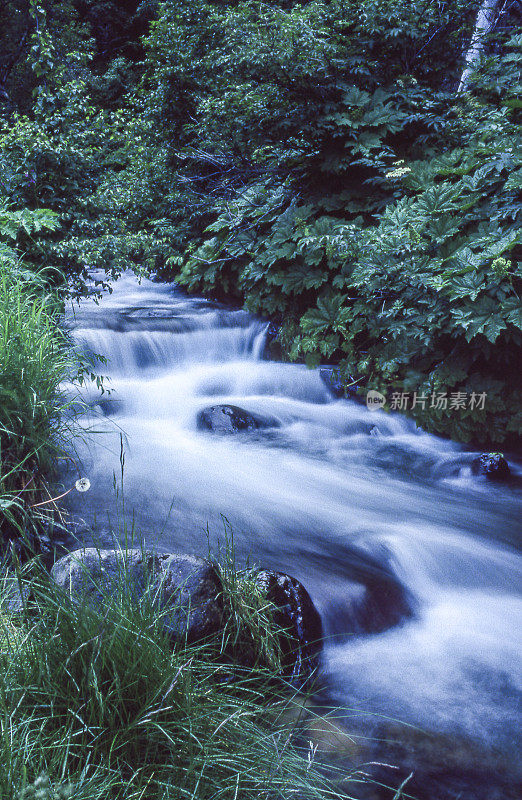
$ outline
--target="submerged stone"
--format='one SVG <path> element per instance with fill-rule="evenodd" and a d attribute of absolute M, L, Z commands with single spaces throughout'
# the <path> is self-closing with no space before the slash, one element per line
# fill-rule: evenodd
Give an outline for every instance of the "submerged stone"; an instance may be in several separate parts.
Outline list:
<path fill-rule="evenodd" d="M 218 405 L 211 406 L 200 411 L 197 416 L 197 426 L 199 430 L 209 430 L 215 433 L 224 434 L 231 434 L 243 431 L 249 431 L 279 426 L 279 422 L 273 418 L 265 417 L 246 411 L 239 407 L 232 405 Z"/>
<path fill-rule="evenodd" d="M 325 611 L 327 629 L 326 634 L 329 641 L 339 642 L 351 637 L 381 633 L 403 623 L 414 616 L 415 603 L 410 594 L 395 576 L 379 573 L 372 574 L 368 572 L 344 584 L 342 596 L 338 596 L 329 603 Z"/>

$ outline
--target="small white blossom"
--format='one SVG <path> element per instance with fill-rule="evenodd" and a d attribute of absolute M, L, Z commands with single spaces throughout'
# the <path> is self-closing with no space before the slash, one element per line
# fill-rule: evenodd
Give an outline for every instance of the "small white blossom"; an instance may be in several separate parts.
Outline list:
<path fill-rule="evenodd" d="M 386 174 L 386 178 L 399 178 L 411 172 L 411 168 L 407 167 L 399 167 L 387 173 Z"/>

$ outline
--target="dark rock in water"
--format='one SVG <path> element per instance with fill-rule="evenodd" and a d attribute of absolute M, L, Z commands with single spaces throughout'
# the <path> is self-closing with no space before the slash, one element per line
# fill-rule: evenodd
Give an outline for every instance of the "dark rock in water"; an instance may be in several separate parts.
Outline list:
<path fill-rule="evenodd" d="M 216 632 L 222 628 L 222 615 L 221 582 L 215 567 L 207 561 L 184 555 L 158 556 L 161 571 L 155 583 L 158 591 L 160 608 L 173 607 L 173 612 L 164 618 L 164 624 L 172 635 L 182 634 L 187 631 L 188 640 L 199 640 Z"/>
<path fill-rule="evenodd" d="M 280 339 L 280 333 L 281 329 L 280 326 L 273 323 L 269 323 L 266 335 L 263 357 L 267 360 L 281 361 L 283 357 L 282 345 Z"/>
<path fill-rule="evenodd" d="M 263 417 L 246 411 L 236 406 L 230 405 L 216 405 L 204 409 L 197 414 L 197 426 L 199 430 L 209 430 L 215 433 L 224 434 L 231 434 L 243 431 L 249 431 L 272 427 L 279 427 L 278 421 L 272 418 Z"/>
<path fill-rule="evenodd" d="M 405 589 L 400 583 L 392 578 L 383 577 L 367 583 L 360 603 L 355 605 L 354 612 L 354 622 L 359 632 L 370 633 L 379 633 L 397 625 L 414 615 Z"/>
<path fill-rule="evenodd" d="M 73 600 L 89 604 L 102 613 L 114 594 L 123 592 L 135 602 L 146 596 L 162 614 L 162 622 L 167 632 L 175 638 L 187 637 L 188 641 L 197 641 L 221 632 L 226 622 L 221 580 L 215 566 L 207 561 L 190 556 L 174 554 L 161 554 L 135 549 L 124 551 L 85 548 L 68 554 L 54 564 L 50 574 L 58 586 L 67 591 Z M 302 684 L 309 680 L 317 666 L 317 658 L 322 643 L 322 626 L 320 617 L 304 586 L 294 578 L 278 572 L 261 571 L 256 574 L 256 581 L 268 600 L 276 606 L 275 625 L 289 634 L 281 637 L 284 674 Z M 257 660 L 259 654 L 255 652 L 235 652 L 233 647 L 230 655 L 243 666 L 251 667 Z M 19 605 L 23 602 L 13 591 L 13 602 Z"/>
<path fill-rule="evenodd" d="M 339 371 L 337 368 L 329 366 L 321 366 L 319 369 L 321 379 L 333 395 L 338 398 L 345 398 L 345 387 L 339 376 Z"/>
<path fill-rule="evenodd" d="M 318 655 L 322 647 L 323 629 L 320 616 L 304 586 L 295 578 L 283 573 L 263 570 L 257 573 L 256 582 L 270 602 L 276 606 L 275 622 L 278 627 L 283 628 L 288 632 L 290 638 L 282 642 L 285 665 L 299 681 L 306 682 L 316 670 L 318 663 Z"/>
<path fill-rule="evenodd" d="M 98 399 L 94 405 L 95 410 L 99 409 L 99 412 L 105 416 L 111 416 L 120 413 L 123 406 L 123 402 L 119 399 L 111 398 L 104 398 L 102 399 Z"/>
<path fill-rule="evenodd" d="M 483 453 L 472 461 L 472 473 L 478 475 L 483 475 L 492 480 L 502 480 L 507 478 L 511 474 L 509 466 L 502 453 Z"/>
<path fill-rule="evenodd" d="M 216 570 L 209 562 L 189 556 L 158 554 L 137 549 L 125 551 L 85 549 L 72 552 L 54 564 L 51 574 L 56 583 L 76 598 L 81 599 L 101 608 L 116 589 L 122 586 L 121 579 L 125 573 L 125 591 L 137 601 L 148 593 L 158 610 L 166 611 L 162 621 L 169 634 L 177 637 L 186 635 L 191 642 L 218 632 L 222 625 L 221 583 Z"/>

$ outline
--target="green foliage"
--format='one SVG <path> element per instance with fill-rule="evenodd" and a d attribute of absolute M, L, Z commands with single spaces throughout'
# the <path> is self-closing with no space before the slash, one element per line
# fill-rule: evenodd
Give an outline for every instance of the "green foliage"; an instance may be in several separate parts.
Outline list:
<path fill-rule="evenodd" d="M 56 297 L 46 292 L 44 280 L 23 269 L 14 270 L 0 256 L 0 537 L 16 537 L 21 533 L 29 533 L 36 520 L 31 508 L 41 499 L 56 456 L 62 449 L 69 425 L 63 415 L 69 403 L 63 396 L 60 386 L 63 381 L 72 379 L 79 369 L 63 333 L 57 328 L 55 319 L 59 308 Z"/>
<path fill-rule="evenodd" d="M 307 26 L 300 27 L 299 60 L 290 73 L 284 72 L 287 91 L 277 109 L 292 136 L 284 135 L 267 97 L 284 81 L 265 69 L 255 79 L 266 88 L 265 106 L 253 105 L 242 91 L 249 116 L 236 104 L 227 124 L 244 130 L 245 143 L 228 128 L 213 105 L 212 116 L 221 132 L 217 139 L 202 115 L 203 102 L 193 90 L 192 151 L 196 134 L 200 142 L 198 152 L 224 152 L 225 142 L 241 151 L 242 167 L 231 151 L 223 161 L 227 178 L 208 195 L 217 210 L 198 247 L 189 246 L 186 258 L 171 261 L 188 289 L 243 298 L 249 309 L 284 322 L 282 339 L 292 339 L 288 354 L 313 366 L 326 359 L 338 362 L 345 381 L 389 392 L 488 392 L 486 409 L 450 415 L 434 407 L 414 409 L 417 420 L 426 428 L 461 440 L 500 441 L 522 433 L 521 420 L 516 413 L 520 377 L 512 369 L 520 357 L 521 337 L 520 265 L 521 163 L 520 112 L 517 103 L 521 65 L 517 36 L 499 43 L 502 53 L 484 59 L 475 77 L 473 94 L 460 97 L 447 90 L 448 75 L 455 66 L 455 51 L 446 44 L 462 35 L 462 28 L 450 28 L 463 9 L 455 4 L 446 20 L 412 20 L 411 12 L 392 3 L 370 3 L 368 15 L 341 22 L 337 5 L 308 4 Z M 338 63 L 341 53 L 320 37 L 325 18 L 351 52 L 360 48 L 360 61 Z M 440 73 L 408 56 L 411 39 L 436 49 Z M 257 69 L 256 53 L 263 52 L 265 28 L 249 28 L 249 68 Z M 280 26 L 296 26 L 296 11 L 274 10 Z M 234 62 L 235 87 L 247 58 L 236 50 L 227 57 Z M 219 75 L 215 103 L 222 103 L 232 79 Z M 263 175 L 256 171 L 257 135 L 263 142 Z M 382 15 L 384 8 L 401 22 L 390 30 Z M 308 91 L 305 78 L 313 67 L 317 95 Z M 252 14 L 253 4 L 241 4 L 233 13 Z M 446 39 L 437 43 L 438 28 L 443 21 Z M 282 56 L 276 47 L 273 66 Z M 169 86 L 174 85 L 172 61 Z M 295 106 L 286 104 L 295 93 Z M 205 95 L 204 108 L 213 102 Z M 235 169 L 238 185 L 231 184 Z"/>
<path fill-rule="evenodd" d="M 71 8 L 72 21 L 62 30 L 57 30 L 60 13 L 53 3 L 49 8 L 32 4 L 33 23 L 28 40 L 32 43 L 26 58 L 34 74 L 33 101 L 29 114 L 13 112 L 0 121 L 0 185 L 13 211 L 48 209 L 60 215 L 61 225 L 60 234 L 39 239 L 39 250 L 25 252 L 25 258 L 39 268 L 58 268 L 81 293 L 86 269 L 100 267 L 116 272 L 133 264 L 152 268 L 165 251 L 168 239 L 158 223 L 158 197 L 164 196 L 166 176 L 161 177 L 164 159 L 161 149 L 153 146 L 150 121 L 142 117 L 130 97 L 139 77 L 139 69 L 121 57 L 113 61 L 102 75 L 92 70 L 92 59 L 97 57 L 96 46 L 88 27 L 82 26 Z M 99 41 L 103 24 L 100 16 L 102 3 L 91 3 L 80 11 L 83 17 L 90 20 Z M 103 14 L 121 13 L 114 4 L 108 3 Z"/>
<path fill-rule="evenodd" d="M 285 720 L 285 714 L 293 710 L 294 698 L 276 694 L 271 680 L 277 672 L 258 669 L 230 681 L 230 664 L 219 659 L 220 639 L 204 645 L 173 644 L 163 633 L 161 615 L 154 611 L 147 593 L 139 604 L 129 596 L 123 574 L 121 590 L 106 598 L 105 614 L 89 606 L 71 603 L 45 576 L 32 576 L 30 586 L 35 600 L 18 621 L 19 635 L 10 637 L 11 647 L 0 654 L 0 795 L 7 800 L 33 797 L 37 780 L 54 800 L 53 791 L 59 796 L 58 785 L 71 785 L 74 798 L 128 800 L 239 798 L 288 798 L 296 796 L 317 800 L 335 796 L 304 750 L 293 742 L 294 724 Z"/>
<path fill-rule="evenodd" d="M 190 290 L 244 302 L 249 309 L 282 323 L 289 357 L 315 365 L 324 359 L 338 364 L 347 383 L 393 391 L 487 391 L 488 401 L 484 414 L 448 415 L 437 409 L 417 409 L 420 424 L 462 440 L 474 438 L 498 441 L 520 434 L 521 419 L 512 409 L 518 382 L 512 371 L 520 349 L 520 55 L 519 10 L 506 8 L 465 95 L 456 94 L 478 2 L 405 3 L 394 0 L 338 0 L 297 3 L 244 0 L 126 3 L 79 1 L 28 6 L 32 22 L 13 77 L 30 68 L 33 102 L 21 101 L 0 126 L 0 180 L 12 215 L 47 209 L 60 216 L 60 227 L 35 238 L 20 229 L 17 243 L 34 269 L 60 270 L 81 293 L 86 269 L 99 266 L 114 273 L 131 265 L 178 279 Z M 15 38 L 24 32 L 21 21 L 10 23 Z"/>

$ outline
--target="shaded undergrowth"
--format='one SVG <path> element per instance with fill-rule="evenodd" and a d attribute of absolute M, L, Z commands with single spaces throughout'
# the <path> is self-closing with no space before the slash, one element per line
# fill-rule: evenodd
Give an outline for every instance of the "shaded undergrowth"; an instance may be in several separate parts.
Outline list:
<path fill-rule="evenodd" d="M 29 552 L 38 546 L 38 532 L 48 525 L 54 513 L 58 511 L 50 484 L 55 470 L 57 458 L 71 449 L 75 433 L 71 428 L 74 420 L 68 410 L 73 402 L 62 388 L 74 378 L 81 380 L 85 370 L 58 323 L 62 307 L 59 295 L 51 290 L 44 277 L 0 257 L 0 550 L 7 551 L 11 542 L 24 542 Z"/>

